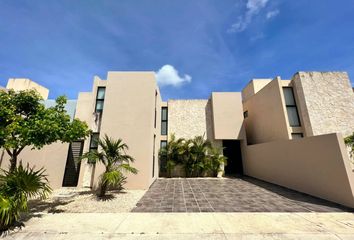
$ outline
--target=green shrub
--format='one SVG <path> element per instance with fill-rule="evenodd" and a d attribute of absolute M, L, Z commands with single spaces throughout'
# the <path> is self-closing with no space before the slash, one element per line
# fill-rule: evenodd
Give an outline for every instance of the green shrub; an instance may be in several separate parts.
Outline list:
<path fill-rule="evenodd" d="M 46 171 L 42 168 L 38 170 L 35 170 L 27 165 L 27 167 L 23 167 L 21 163 L 20 165 L 11 172 L 3 170 L 0 175 L 0 229 L 3 230 L 8 228 L 14 224 L 20 218 L 20 213 L 28 211 L 27 203 L 29 198 L 46 198 L 51 191 L 48 181 L 44 172 Z"/>
<path fill-rule="evenodd" d="M 222 154 L 222 149 L 217 148 L 213 147 L 209 140 L 205 140 L 203 136 L 197 136 L 192 139 L 186 139 L 188 140 L 182 138 L 176 139 L 175 135 L 172 134 L 169 141 L 165 147 L 161 149 L 159 154 L 161 167 L 160 170 L 167 174 L 171 178 L 172 172 L 176 165 L 182 165 L 184 169 L 186 177 L 197 177 L 201 176 L 208 175 L 216 176 L 220 169 L 220 165 L 226 163 L 226 158 Z"/>

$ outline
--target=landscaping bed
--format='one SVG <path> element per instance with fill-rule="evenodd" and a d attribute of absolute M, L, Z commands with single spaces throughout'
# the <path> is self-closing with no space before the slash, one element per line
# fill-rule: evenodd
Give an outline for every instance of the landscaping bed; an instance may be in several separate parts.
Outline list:
<path fill-rule="evenodd" d="M 109 213 L 130 212 L 135 207 L 137 202 L 142 198 L 146 191 L 144 190 L 132 190 L 110 191 L 105 198 L 102 199 L 97 197 L 94 192 L 89 189 L 61 188 L 62 189 L 55 190 L 47 200 L 33 200 L 29 202 L 31 212 L 36 213 L 59 213 L 63 212 L 68 213 Z"/>

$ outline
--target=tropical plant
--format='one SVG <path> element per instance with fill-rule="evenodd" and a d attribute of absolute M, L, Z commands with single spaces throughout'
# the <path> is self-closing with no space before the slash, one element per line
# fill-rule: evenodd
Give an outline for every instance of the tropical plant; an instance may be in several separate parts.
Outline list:
<path fill-rule="evenodd" d="M 214 177 L 216 177 L 220 171 L 220 166 L 223 165 L 225 166 L 227 163 L 227 158 L 222 154 L 222 150 L 221 148 L 213 147 L 209 150 L 207 161 L 207 167 L 206 167 L 211 173 Z"/>
<path fill-rule="evenodd" d="M 81 138 L 88 136 L 90 132 L 85 122 L 75 119 L 72 121 L 65 109 L 65 105 L 67 101 L 66 97 L 62 96 L 56 99 L 56 105 L 52 107 L 46 108 L 40 95 L 34 90 L 30 90 L 15 92 L 13 89 L 8 91 L 0 91 L 0 148 L 4 148 L 10 157 L 10 171 L 14 171 L 17 165 L 17 160 L 19 155 L 25 147 L 29 146 L 33 149 L 39 149 L 46 145 L 50 144 L 57 141 L 66 142 L 71 142 Z"/>
<path fill-rule="evenodd" d="M 189 177 L 203 176 L 205 174 L 210 174 L 216 176 L 220 169 L 220 165 L 226 163 L 226 158 L 222 154 L 222 150 L 218 148 L 213 147 L 209 140 L 204 139 L 204 136 L 197 136 L 192 139 L 187 140 L 182 138 L 176 139 L 175 135 L 172 134 L 169 141 L 165 147 L 160 149 L 160 154 L 159 152 L 161 171 L 166 173 L 171 178 L 173 169 L 178 165 L 182 165 L 186 176 Z"/>
<path fill-rule="evenodd" d="M 172 175 L 172 171 L 177 164 L 181 164 L 183 162 L 183 158 L 185 149 L 184 147 L 185 141 L 183 138 L 176 139 L 175 135 L 171 133 L 170 139 L 165 147 L 161 148 L 159 154 L 160 163 L 161 169 L 162 172 L 166 172 L 169 177 L 173 176 Z"/>
<path fill-rule="evenodd" d="M 28 211 L 27 201 L 31 198 L 39 198 L 41 199 L 46 198 L 51 191 L 46 175 L 44 174 L 45 170 L 42 168 L 38 170 L 35 170 L 27 165 L 27 167 L 23 167 L 21 164 L 12 171 L 1 170 L 0 179 L 0 230 L 4 230 L 8 228 L 16 222 L 20 218 L 20 213 Z"/>
<path fill-rule="evenodd" d="M 350 152 L 351 156 L 354 154 L 354 132 L 352 135 L 348 136 L 343 140 L 345 140 L 345 144 L 350 148 Z"/>
<path fill-rule="evenodd" d="M 99 150 L 95 150 L 85 153 L 79 160 L 87 159 L 88 164 L 94 164 L 101 163 L 105 166 L 105 170 L 100 179 L 100 189 L 98 195 L 100 197 L 105 197 L 106 191 L 110 188 L 116 188 L 121 189 L 124 183 L 126 178 L 123 174 L 123 171 L 135 174 L 137 174 L 138 170 L 129 164 L 135 160 L 132 157 L 126 154 L 126 150 L 128 150 L 128 146 L 124 143 L 122 139 L 115 140 L 105 135 L 103 139 L 99 139 L 98 144 Z"/>
<path fill-rule="evenodd" d="M 192 139 L 185 142 L 185 153 L 186 153 L 183 160 L 183 163 L 185 171 L 187 177 L 200 176 L 207 166 L 208 152 L 212 147 L 211 143 L 209 140 L 205 140 L 203 136 L 197 136 Z"/>

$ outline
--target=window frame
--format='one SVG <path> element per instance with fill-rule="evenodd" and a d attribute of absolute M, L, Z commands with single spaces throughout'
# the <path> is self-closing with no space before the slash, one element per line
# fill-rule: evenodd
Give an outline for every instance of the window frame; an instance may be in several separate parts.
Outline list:
<path fill-rule="evenodd" d="M 283 93 L 284 101 L 286 108 L 288 118 L 289 126 L 292 127 L 300 127 L 302 126 L 296 101 L 293 89 L 293 87 L 282 87 Z M 289 114 L 288 108 L 292 108 L 295 109 L 296 114 L 298 123 L 298 125 L 293 125 L 290 123 Z M 294 104 L 288 104 L 286 103 L 285 90 L 283 89 L 289 89 L 291 90 Z"/>
<path fill-rule="evenodd" d="M 99 86 L 101 87 L 97 87 L 96 97 L 95 106 L 95 112 L 99 112 L 102 113 L 103 111 L 104 105 L 105 95 L 106 87 L 105 87 Z M 103 98 L 99 98 L 98 96 L 100 91 L 100 89 L 104 89 L 104 91 Z M 100 103 L 98 102 L 102 103 L 102 107 L 101 109 L 97 109 L 98 104 L 96 103 Z"/>
<path fill-rule="evenodd" d="M 291 137 L 292 141 L 294 139 L 300 139 L 298 138 L 293 138 L 294 135 L 302 136 L 299 138 L 304 138 L 304 134 L 302 133 L 291 133 L 291 135 L 292 139 Z"/>
<path fill-rule="evenodd" d="M 247 110 L 243 112 L 243 116 L 245 120 L 248 116 L 248 110 Z"/>
<path fill-rule="evenodd" d="M 161 107 L 161 135 L 165 136 L 168 135 L 168 107 Z M 163 118 L 163 112 L 165 108 L 166 112 L 166 119 Z M 166 131 L 164 132 L 163 132 L 163 124 L 166 124 L 166 129 L 165 127 Z"/>
<path fill-rule="evenodd" d="M 160 149 L 161 149 L 167 146 L 167 145 L 167 140 L 161 140 L 160 143 Z M 164 146 L 162 146 L 162 143 L 165 143 L 166 145 Z"/>
<path fill-rule="evenodd" d="M 97 132 L 93 132 L 90 137 L 89 151 L 96 150 L 98 149 L 98 145 L 99 135 L 101 133 Z M 94 146 L 92 146 L 94 138 L 93 136 L 97 136 L 97 146 L 92 147 Z"/>

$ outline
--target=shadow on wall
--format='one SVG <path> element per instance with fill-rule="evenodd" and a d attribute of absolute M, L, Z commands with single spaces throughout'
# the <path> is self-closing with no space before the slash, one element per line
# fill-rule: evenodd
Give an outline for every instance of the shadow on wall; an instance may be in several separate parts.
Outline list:
<path fill-rule="evenodd" d="M 323 135 L 293 140 L 284 140 L 252 145 L 246 146 L 244 150 L 244 168 L 245 174 L 250 176 L 298 191 L 354 208 L 354 174 L 351 169 L 350 162 L 342 136 L 336 133 Z"/>

